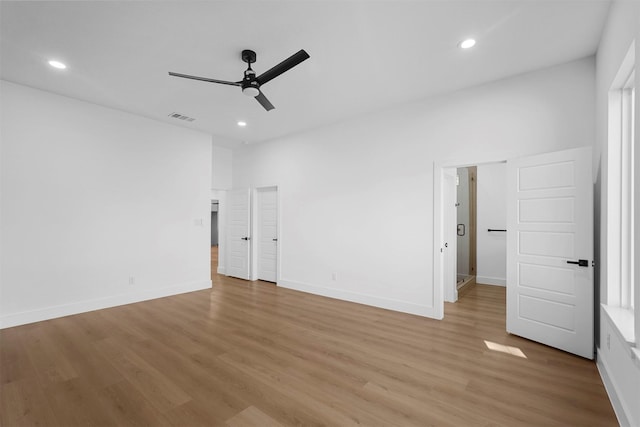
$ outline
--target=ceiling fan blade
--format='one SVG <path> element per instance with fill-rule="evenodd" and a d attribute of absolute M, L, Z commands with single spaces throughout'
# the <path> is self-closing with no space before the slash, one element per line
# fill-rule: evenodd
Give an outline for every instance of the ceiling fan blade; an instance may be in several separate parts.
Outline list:
<path fill-rule="evenodd" d="M 257 77 L 257 81 L 262 85 L 299 64 L 310 57 L 305 50 L 301 50 L 296 53 Z"/>
<path fill-rule="evenodd" d="M 242 82 L 232 82 L 213 79 L 208 78 L 189 75 L 177 73 L 169 72 L 170 77 L 171 76 L 190 79 L 203 81 L 207 82 L 223 84 L 235 86 L 240 86 Z"/>
<path fill-rule="evenodd" d="M 258 95 L 254 97 L 265 109 L 265 110 L 269 111 L 275 108 L 271 103 L 264 95 L 261 91 L 260 91 Z"/>

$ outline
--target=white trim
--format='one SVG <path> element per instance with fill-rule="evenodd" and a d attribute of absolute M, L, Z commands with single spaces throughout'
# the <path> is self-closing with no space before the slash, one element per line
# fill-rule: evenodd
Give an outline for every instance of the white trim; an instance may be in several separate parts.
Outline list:
<path fill-rule="evenodd" d="M 258 238 L 258 229 L 257 225 L 258 221 L 258 192 L 262 189 L 253 187 L 250 190 L 250 221 L 249 230 L 250 239 L 249 243 L 250 247 L 249 264 L 249 276 L 246 280 L 254 281 L 258 280 L 258 269 L 257 265 L 258 261 L 258 246 L 257 242 Z"/>
<path fill-rule="evenodd" d="M 620 213 L 621 207 L 621 195 L 620 190 L 621 184 L 620 165 L 622 153 L 622 130 L 621 126 L 622 108 L 622 96 L 620 90 L 613 90 L 608 93 L 607 158 L 607 215 L 610 220 L 606 222 L 607 241 L 603 243 L 607 248 L 607 291 L 605 303 L 611 305 L 620 305 L 621 271 L 621 247 L 620 243 L 621 229 Z"/>
<path fill-rule="evenodd" d="M 609 369 L 599 348 L 597 351 L 597 356 L 596 365 L 608 396 L 620 425 L 621 426 L 631 426 L 630 422 L 624 407 L 623 403 L 616 392 L 617 388 L 612 378 L 609 374 Z"/>
<path fill-rule="evenodd" d="M 633 311 L 616 306 L 601 304 L 603 310 L 609 318 L 610 322 L 618 333 L 621 339 L 629 345 L 633 347 L 635 345 L 634 322 L 634 315 Z"/>
<path fill-rule="evenodd" d="M 435 307 L 379 297 L 370 295 L 352 292 L 334 288 L 329 288 L 285 279 L 282 279 L 278 282 L 278 286 L 307 293 L 338 299 L 344 301 L 348 301 L 376 307 L 430 318 L 441 319 Z"/>
<path fill-rule="evenodd" d="M 477 276 L 476 278 L 476 282 L 477 284 L 481 284 L 499 286 L 506 287 L 506 278 L 501 278 L 485 276 Z"/>
<path fill-rule="evenodd" d="M 222 275 L 226 275 L 226 271 L 224 266 L 218 266 L 217 271 L 217 273 Z"/>
<path fill-rule="evenodd" d="M 434 162 L 433 169 L 433 265 L 433 292 L 434 318 L 440 319 L 444 319 L 444 283 L 442 263 L 443 263 L 442 245 L 443 239 L 443 223 L 441 210 L 442 208 L 443 181 L 442 177 L 444 165 Z"/>
<path fill-rule="evenodd" d="M 49 307 L 41 309 L 10 314 L 0 317 L 0 329 L 12 327 L 81 313 L 154 299 L 195 291 L 211 288 L 212 284 L 211 280 L 198 281 L 188 282 L 156 289 L 152 289 L 118 295 L 102 298 L 89 300 Z"/>

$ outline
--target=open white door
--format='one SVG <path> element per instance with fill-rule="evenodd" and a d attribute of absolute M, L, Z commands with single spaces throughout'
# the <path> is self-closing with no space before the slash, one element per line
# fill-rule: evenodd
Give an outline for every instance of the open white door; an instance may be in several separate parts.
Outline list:
<path fill-rule="evenodd" d="M 243 189 L 241 190 L 232 190 L 227 193 L 227 208 L 226 263 L 226 275 L 249 280 L 250 244 L 250 193 L 249 189 Z"/>
<path fill-rule="evenodd" d="M 455 231 L 457 215 L 456 209 L 457 177 L 457 172 L 455 168 L 443 169 L 443 205 L 442 210 L 443 222 L 443 235 L 444 243 L 442 244 L 443 250 L 443 277 L 445 301 L 452 302 L 456 302 L 458 298 L 457 287 L 457 237 Z"/>
<path fill-rule="evenodd" d="M 593 358 L 593 220 L 592 169 L 591 148 L 581 148 L 515 159 L 507 161 L 507 331 L 512 333 L 589 359 Z"/>
<path fill-rule="evenodd" d="M 258 254 L 257 265 L 258 279 L 266 281 L 277 282 L 277 188 L 273 188 L 260 189 L 257 191 L 258 225 Z"/>

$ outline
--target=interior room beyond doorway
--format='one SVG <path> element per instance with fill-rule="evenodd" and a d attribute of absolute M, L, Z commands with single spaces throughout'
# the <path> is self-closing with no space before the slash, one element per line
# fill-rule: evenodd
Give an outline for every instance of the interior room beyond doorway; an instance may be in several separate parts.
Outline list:
<path fill-rule="evenodd" d="M 444 176 L 451 176 L 450 180 L 442 179 L 443 205 L 443 242 L 448 242 L 448 249 L 443 252 L 445 259 L 443 266 L 444 272 L 443 288 L 446 301 L 454 302 L 478 283 L 506 287 L 506 214 L 507 210 L 506 197 L 506 162 L 501 162 L 471 165 L 451 166 L 442 168 Z M 450 214 L 452 221 L 445 221 Z"/>
<path fill-rule="evenodd" d="M 218 273 L 219 255 L 219 226 L 218 228 L 219 220 L 219 200 L 211 200 L 211 279 L 213 280 Z"/>

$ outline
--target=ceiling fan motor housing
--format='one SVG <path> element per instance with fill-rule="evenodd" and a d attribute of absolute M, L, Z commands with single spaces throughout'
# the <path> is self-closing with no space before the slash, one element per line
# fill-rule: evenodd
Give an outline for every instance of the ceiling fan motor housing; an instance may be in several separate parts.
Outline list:
<path fill-rule="evenodd" d="M 259 84 L 255 77 L 255 74 L 251 75 L 246 75 L 241 84 L 242 91 L 244 95 L 255 97 L 260 93 L 259 90 L 260 85 Z"/>

